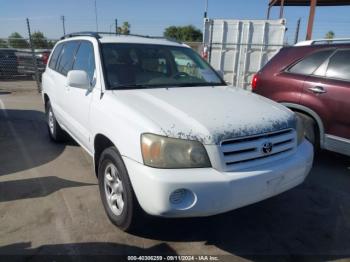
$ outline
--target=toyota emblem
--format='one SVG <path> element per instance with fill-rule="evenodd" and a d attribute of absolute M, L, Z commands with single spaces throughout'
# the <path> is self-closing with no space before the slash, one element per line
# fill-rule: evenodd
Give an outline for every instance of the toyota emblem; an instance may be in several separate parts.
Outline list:
<path fill-rule="evenodd" d="M 271 142 L 267 142 L 263 144 L 262 149 L 263 153 L 267 154 L 271 153 L 273 148 L 273 144 Z"/>

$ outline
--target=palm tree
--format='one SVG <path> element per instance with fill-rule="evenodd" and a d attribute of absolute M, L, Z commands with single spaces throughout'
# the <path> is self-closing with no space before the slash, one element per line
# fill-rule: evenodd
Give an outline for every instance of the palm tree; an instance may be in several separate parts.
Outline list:
<path fill-rule="evenodd" d="M 125 21 L 122 26 L 117 28 L 117 33 L 119 34 L 123 34 L 127 35 L 130 34 L 130 28 L 131 26 L 129 22 Z"/>
<path fill-rule="evenodd" d="M 325 39 L 333 39 L 335 37 L 335 33 L 332 31 L 328 31 L 325 36 Z"/>

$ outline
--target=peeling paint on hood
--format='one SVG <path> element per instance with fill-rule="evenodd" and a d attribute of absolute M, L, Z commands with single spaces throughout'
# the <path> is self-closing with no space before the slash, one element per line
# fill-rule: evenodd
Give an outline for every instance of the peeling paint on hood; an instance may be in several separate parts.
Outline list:
<path fill-rule="evenodd" d="M 150 119 L 157 125 L 159 129 L 156 133 L 170 137 L 200 141 L 204 144 L 218 144 L 223 140 L 234 138 L 259 134 L 289 128 L 295 128 L 295 116 L 290 110 L 281 105 L 263 97 L 241 89 L 223 86 L 221 87 L 190 87 L 145 89 L 139 90 L 122 90 L 114 91 L 119 100 L 121 100 L 139 113 Z"/>

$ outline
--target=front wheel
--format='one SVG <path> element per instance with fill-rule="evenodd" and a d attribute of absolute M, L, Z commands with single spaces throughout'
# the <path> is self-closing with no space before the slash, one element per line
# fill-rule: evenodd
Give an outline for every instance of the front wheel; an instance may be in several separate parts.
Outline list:
<path fill-rule="evenodd" d="M 106 148 L 101 155 L 99 162 L 98 175 L 99 186 L 101 198 L 106 212 L 111 222 L 124 231 L 129 231 L 137 227 L 139 218 L 142 213 L 133 191 L 125 165 L 118 151 L 115 147 Z"/>

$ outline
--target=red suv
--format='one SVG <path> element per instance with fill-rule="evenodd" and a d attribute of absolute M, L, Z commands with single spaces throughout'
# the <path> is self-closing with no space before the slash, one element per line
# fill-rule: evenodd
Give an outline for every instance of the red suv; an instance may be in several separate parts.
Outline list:
<path fill-rule="evenodd" d="M 254 77 L 252 83 L 253 92 L 264 96 L 281 103 L 297 113 L 303 120 L 306 131 L 306 136 L 315 146 L 348 155 L 350 155 L 350 44 L 342 42 L 324 40 L 314 41 L 303 42 L 291 47 L 285 47 L 264 66 Z"/>

